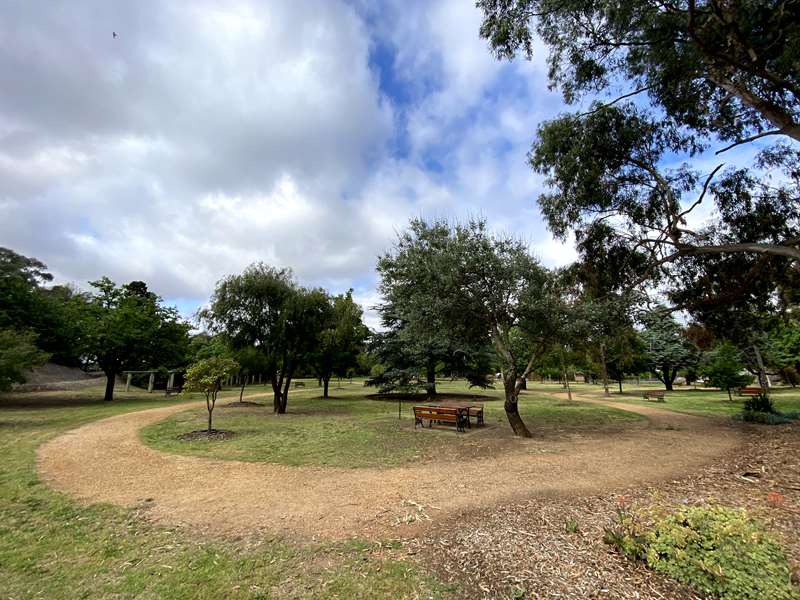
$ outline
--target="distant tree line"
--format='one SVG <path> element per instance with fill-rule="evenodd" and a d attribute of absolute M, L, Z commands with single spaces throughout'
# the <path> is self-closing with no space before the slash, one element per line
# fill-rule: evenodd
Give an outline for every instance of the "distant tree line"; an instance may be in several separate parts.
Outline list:
<path fill-rule="evenodd" d="M 116 380 L 124 371 L 183 370 L 200 360 L 216 369 L 243 382 L 262 376 L 273 386 L 275 412 L 285 413 L 291 380 L 298 374 L 319 377 L 326 398 L 332 376 L 346 377 L 367 368 L 364 350 L 369 331 L 362 321 L 362 311 L 350 292 L 334 296 L 319 288 L 309 289 L 296 285 L 290 272 L 256 264 L 219 282 L 208 308 L 198 314 L 203 331 L 193 333 L 193 325 L 182 320 L 175 308 L 169 307 L 140 280 L 120 285 L 105 277 L 90 283 L 91 291 L 82 291 L 72 286 L 48 285 L 54 279 L 42 262 L 0 247 L 0 391 L 8 391 L 14 383 L 23 383 L 29 370 L 49 360 L 67 366 L 101 370 L 106 376 L 105 400 L 112 400 Z M 197 370 L 192 384 L 210 390 L 207 382 L 216 378 Z M 217 396 L 209 391 L 209 407 Z"/>

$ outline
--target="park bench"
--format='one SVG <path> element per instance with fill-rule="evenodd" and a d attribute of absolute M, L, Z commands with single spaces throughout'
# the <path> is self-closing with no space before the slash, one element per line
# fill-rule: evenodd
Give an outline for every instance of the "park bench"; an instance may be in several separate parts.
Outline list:
<path fill-rule="evenodd" d="M 165 395 L 167 396 L 176 395 L 180 393 L 182 388 L 178 387 L 168 387 L 166 388 L 165 389 Z"/>
<path fill-rule="evenodd" d="M 305 382 L 299 381 L 295 381 L 294 383 L 294 387 L 297 388 L 304 388 L 305 386 Z"/>
<path fill-rule="evenodd" d="M 429 429 L 434 422 L 441 423 L 441 422 L 454 423 L 458 432 L 464 432 L 469 423 L 468 409 L 451 407 L 431 406 L 414 406 L 415 428 L 419 425 L 424 426 L 424 420 L 428 419 Z"/>
<path fill-rule="evenodd" d="M 759 387 L 741 387 L 737 389 L 737 394 L 740 396 L 758 396 L 762 394 L 762 389 Z"/>
<path fill-rule="evenodd" d="M 643 393 L 643 399 L 650 401 L 665 402 L 665 390 L 650 390 Z"/>

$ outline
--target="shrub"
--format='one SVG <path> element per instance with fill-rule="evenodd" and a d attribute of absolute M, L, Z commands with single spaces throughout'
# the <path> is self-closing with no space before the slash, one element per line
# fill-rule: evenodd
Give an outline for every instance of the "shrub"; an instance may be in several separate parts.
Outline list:
<path fill-rule="evenodd" d="M 746 412 L 758 412 L 775 414 L 777 412 L 771 399 L 766 394 L 759 394 L 759 395 L 746 398 L 743 404 L 743 410 Z"/>
<path fill-rule="evenodd" d="M 792 586 L 790 568 L 782 548 L 760 523 L 748 517 L 746 511 L 717 506 L 699 506 L 688 508 L 659 519 L 650 527 L 644 527 L 631 511 L 621 511 L 624 521 L 620 521 L 619 513 L 615 526 L 606 530 L 605 540 L 619 548 L 627 556 L 644 560 L 651 568 L 692 586 L 706 595 L 727 600 L 796 600 L 800 598 L 800 590 Z"/>

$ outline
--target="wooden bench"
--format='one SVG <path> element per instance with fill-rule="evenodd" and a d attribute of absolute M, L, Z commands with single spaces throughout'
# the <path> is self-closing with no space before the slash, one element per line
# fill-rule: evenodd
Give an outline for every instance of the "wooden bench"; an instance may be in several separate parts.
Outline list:
<path fill-rule="evenodd" d="M 484 416 L 482 407 L 471 407 L 467 409 L 468 411 L 468 417 L 476 416 L 476 425 L 480 426 L 484 426 Z"/>
<path fill-rule="evenodd" d="M 168 387 L 166 388 L 165 389 L 165 395 L 167 396 L 176 395 L 180 393 L 182 388 L 178 387 Z"/>
<path fill-rule="evenodd" d="M 642 396 L 644 400 L 661 402 L 665 402 L 665 390 L 651 390 L 649 391 L 645 391 Z"/>
<path fill-rule="evenodd" d="M 458 432 L 464 432 L 469 423 L 468 410 L 461 408 L 430 406 L 414 406 L 415 428 L 419 425 L 424 426 L 424 420 L 427 419 L 429 428 L 436 422 L 446 422 L 455 424 Z"/>
<path fill-rule="evenodd" d="M 759 387 L 741 387 L 737 389 L 737 395 L 742 396 L 758 396 L 762 394 L 762 389 Z"/>

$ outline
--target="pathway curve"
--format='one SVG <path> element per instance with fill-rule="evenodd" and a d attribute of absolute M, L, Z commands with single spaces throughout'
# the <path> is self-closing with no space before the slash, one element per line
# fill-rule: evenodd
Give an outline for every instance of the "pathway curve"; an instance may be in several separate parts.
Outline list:
<path fill-rule="evenodd" d="M 572 436 L 563 440 L 521 440 L 518 449 L 500 455 L 462 462 L 440 461 L 397 467 L 348 469 L 325 467 L 301 467 L 210 459 L 163 453 L 145 446 L 137 436 L 141 428 L 199 404 L 189 403 L 129 413 L 96 421 L 64 434 L 42 445 L 37 452 L 40 477 L 53 487 L 88 502 L 108 502 L 127 507 L 140 507 L 154 521 L 207 533 L 237 536 L 260 532 L 310 539 L 340 539 L 350 537 L 411 535 L 421 518 L 444 519 L 461 510 L 489 509 L 494 504 L 530 496 L 610 493 L 630 485 L 678 477 L 718 457 L 738 444 L 737 432 L 714 419 L 669 412 L 662 409 L 580 398 L 647 416 L 648 424 L 615 433 Z"/>

